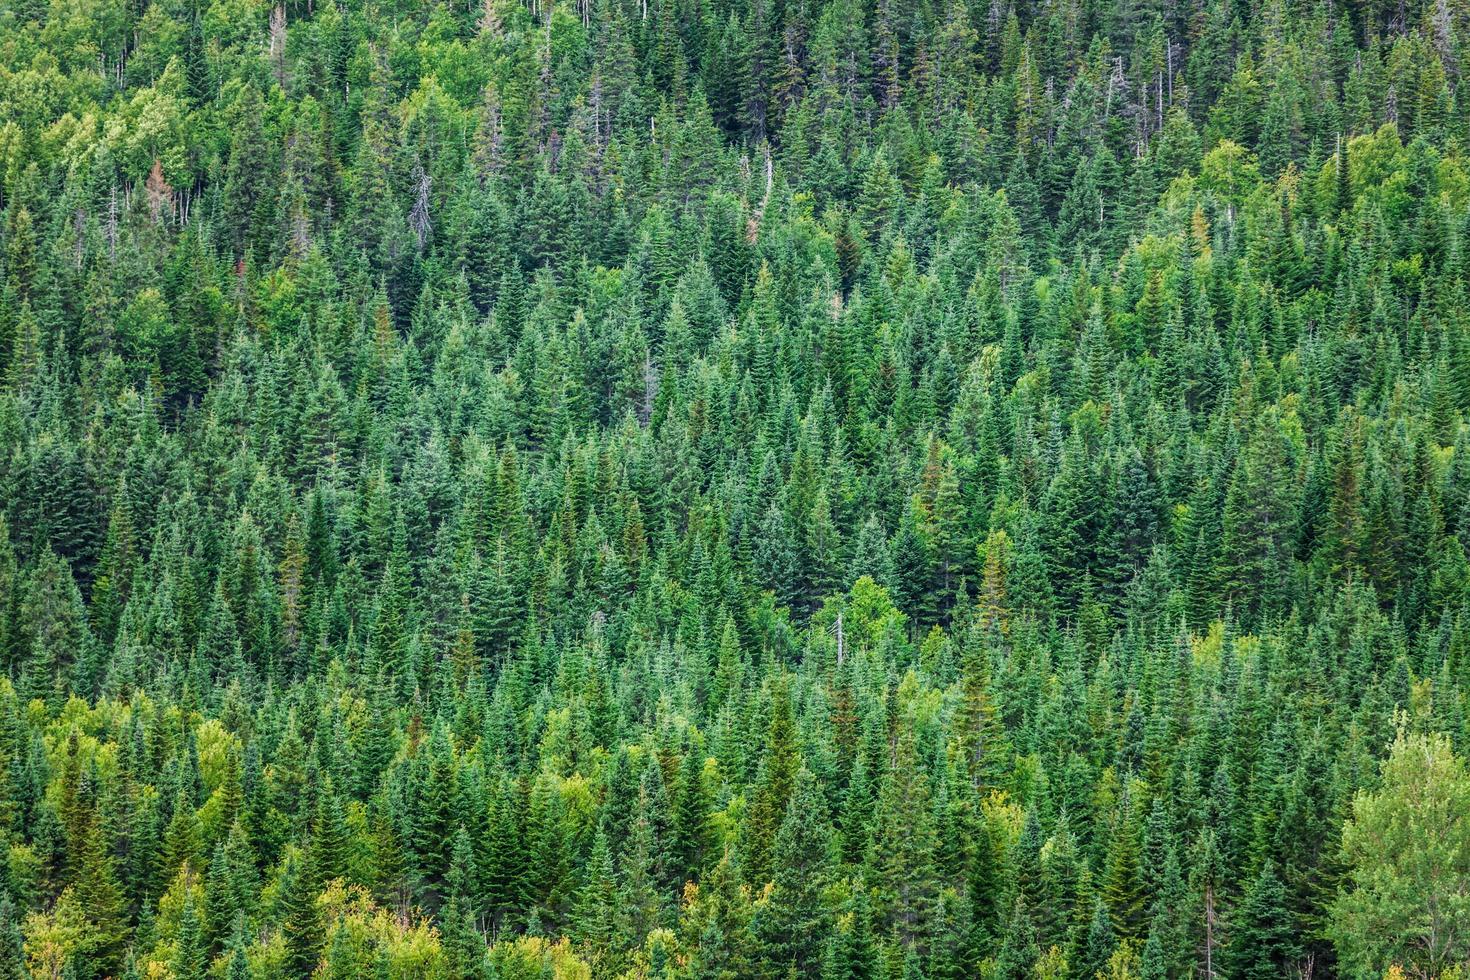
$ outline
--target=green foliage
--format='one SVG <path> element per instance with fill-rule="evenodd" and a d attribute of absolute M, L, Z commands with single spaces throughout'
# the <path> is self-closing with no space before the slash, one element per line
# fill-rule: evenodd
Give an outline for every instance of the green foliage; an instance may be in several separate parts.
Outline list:
<path fill-rule="evenodd" d="M 20 0 L 0 13 L 0 936 L 0 977 L 886 977 L 1450 976 L 1462 961 L 1470 610 L 1470 161 L 1465 4 L 922 4 L 902 0 L 532 3 L 49 4 Z"/>
<path fill-rule="evenodd" d="M 1399 733 L 1383 765 L 1381 789 L 1361 791 L 1354 799 L 1341 842 L 1347 867 L 1344 890 L 1331 907 L 1331 928 L 1347 969 L 1353 976 L 1376 976 L 1395 964 L 1411 975 L 1440 976 L 1470 955 L 1465 944 L 1470 911 L 1465 895 L 1470 866 L 1470 774 L 1444 737 Z"/>

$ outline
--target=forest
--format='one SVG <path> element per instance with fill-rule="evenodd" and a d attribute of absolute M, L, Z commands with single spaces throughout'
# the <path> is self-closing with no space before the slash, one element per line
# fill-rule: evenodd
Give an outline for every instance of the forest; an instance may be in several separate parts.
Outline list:
<path fill-rule="evenodd" d="M 1316 980 L 1470 980 L 1470 92 L 1470 1 L 1402 0 L 0 0 L 0 980 Z"/>

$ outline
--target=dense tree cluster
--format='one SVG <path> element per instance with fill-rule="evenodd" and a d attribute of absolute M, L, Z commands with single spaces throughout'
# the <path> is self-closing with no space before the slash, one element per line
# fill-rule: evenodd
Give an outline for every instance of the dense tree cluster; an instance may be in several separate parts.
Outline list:
<path fill-rule="evenodd" d="M 0 14 L 0 978 L 819 978 L 823 979 L 1449 977 L 1470 957 L 1470 559 L 1470 109 L 1457 92 L 1470 64 L 1470 7 L 1461 0 L 991 0 L 485 0 L 482 5 L 421 0 L 9 0 Z"/>

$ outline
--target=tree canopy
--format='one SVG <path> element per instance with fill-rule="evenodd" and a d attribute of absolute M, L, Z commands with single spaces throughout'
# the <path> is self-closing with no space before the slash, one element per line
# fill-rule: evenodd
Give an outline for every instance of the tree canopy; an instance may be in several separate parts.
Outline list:
<path fill-rule="evenodd" d="M 0 5 L 0 979 L 609 978 L 890 980 L 1454 976 L 1470 956 L 1470 560 L 1470 111 L 1457 90 L 1470 71 L 1470 10 L 1464 0 L 1110 0 L 481 0 L 10 0 Z"/>

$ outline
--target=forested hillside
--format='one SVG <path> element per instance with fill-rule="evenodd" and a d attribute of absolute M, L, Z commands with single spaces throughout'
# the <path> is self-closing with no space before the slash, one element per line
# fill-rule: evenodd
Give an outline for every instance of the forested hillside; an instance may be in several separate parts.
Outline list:
<path fill-rule="evenodd" d="M 214 0 L 0 0 L 0 978 L 782 980 L 1453 978 L 1470 957 L 1470 207 L 1470 6 L 1462 0 L 528 0 Z"/>

